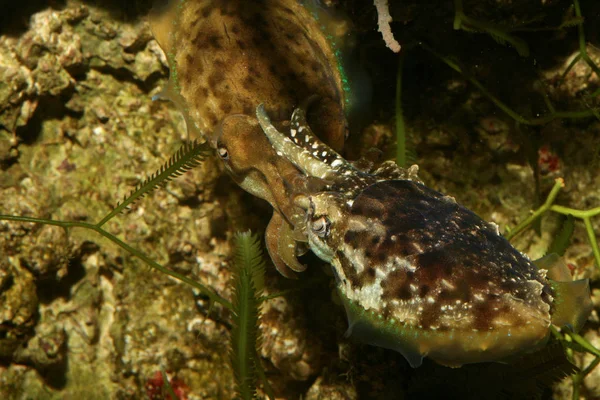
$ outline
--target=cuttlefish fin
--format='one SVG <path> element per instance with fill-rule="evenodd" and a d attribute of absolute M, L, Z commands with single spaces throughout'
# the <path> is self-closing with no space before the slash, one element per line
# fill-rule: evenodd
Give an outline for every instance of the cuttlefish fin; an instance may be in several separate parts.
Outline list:
<path fill-rule="evenodd" d="M 575 281 L 567 282 L 559 282 L 551 280 L 550 281 L 555 293 L 555 298 L 554 303 L 555 309 L 552 315 L 552 323 L 560 328 L 568 324 L 574 332 L 579 332 L 587 320 L 592 310 L 593 306 L 591 299 L 588 278 Z"/>
<path fill-rule="evenodd" d="M 554 310 L 552 314 L 552 323 L 558 327 L 569 326 L 573 331 L 578 332 L 583 326 L 587 320 L 592 310 L 593 304 L 592 304 L 588 279 L 584 279 L 573 281 L 571 274 L 566 264 L 557 254 L 553 253 L 533 262 L 537 267 L 541 269 L 547 270 L 547 277 L 554 291 Z"/>
<path fill-rule="evenodd" d="M 547 270 L 546 277 L 555 281 L 563 282 L 567 282 L 572 281 L 572 277 L 570 272 L 565 262 L 561 258 L 558 254 L 554 253 L 550 253 L 541 258 L 537 260 L 533 261 L 534 265 L 539 269 Z"/>

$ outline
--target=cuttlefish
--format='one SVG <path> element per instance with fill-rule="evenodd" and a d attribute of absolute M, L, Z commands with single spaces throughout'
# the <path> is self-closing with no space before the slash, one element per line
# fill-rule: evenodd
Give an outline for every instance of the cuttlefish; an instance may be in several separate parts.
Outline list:
<path fill-rule="evenodd" d="M 265 105 L 276 124 L 289 124 L 289 118 L 294 108 L 313 98 L 309 119 L 320 137 L 333 148 L 341 150 L 348 131 L 346 113 L 351 106 L 351 93 L 341 57 L 345 46 L 343 40 L 347 35 L 346 22 L 310 1 L 305 4 L 296 0 L 170 0 L 162 7 L 156 7 L 149 18 L 152 31 L 168 60 L 170 71 L 169 83 L 157 97 L 171 100 L 183 114 L 190 136 L 206 138 L 223 161 L 226 169 L 240 186 L 252 194 L 269 202 L 274 211 L 266 233 L 267 248 L 278 270 L 287 277 L 294 277 L 294 271 L 301 271 L 305 268 L 295 257 L 305 251 L 298 234 L 294 234 L 298 216 L 303 214 L 289 201 L 289 183 L 294 184 L 293 175 L 301 176 L 296 167 L 284 158 L 277 156 L 263 134 L 254 114 L 255 106 L 263 99 L 269 99 Z"/>
<path fill-rule="evenodd" d="M 416 176 L 416 167 L 404 170 L 387 161 L 367 170 L 357 168 L 316 137 L 307 122 L 303 110 L 297 109 L 292 116 L 289 129 L 279 131 L 270 121 L 263 106 L 257 108 L 257 118 L 276 153 L 290 162 L 306 177 L 323 181 L 316 191 L 300 186 L 293 195 L 292 202 L 304 211 L 303 227 L 310 249 L 320 258 L 331 265 L 339 294 L 346 310 L 350 332 L 366 343 L 396 350 L 414 367 L 421 365 L 424 356 L 449 367 L 487 361 L 503 361 L 543 346 L 549 338 L 552 325 L 580 330 L 592 309 L 588 279 L 573 282 L 566 266 L 551 257 L 542 260 L 537 266 L 499 234 L 497 225 L 486 222 L 450 197 L 425 186 Z"/>

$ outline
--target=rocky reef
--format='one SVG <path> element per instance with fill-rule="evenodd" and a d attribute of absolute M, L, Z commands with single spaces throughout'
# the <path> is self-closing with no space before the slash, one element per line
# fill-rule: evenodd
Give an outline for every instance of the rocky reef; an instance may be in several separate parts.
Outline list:
<path fill-rule="evenodd" d="M 390 2 L 391 27 L 403 57 L 401 106 L 410 158 L 420 166 L 420 177 L 431 187 L 451 195 L 505 232 L 542 204 L 556 177 L 564 177 L 566 184 L 555 203 L 580 210 L 600 206 L 600 122 L 598 116 L 600 76 L 583 58 L 569 67 L 581 51 L 578 23 L 585 19 L 583 46 L 594 66 L 600 65 L 598 3 L 588 0 L 577 3 L 585 18 L 578 18 L 571 1 L 445 1 L 433 6 L 416 1 Z M 78 221 L 96 222 L 176 151 L 187 135 L 184 118 L 169 102 L 151 100 L 169 80 L 168 59 L 153 38 L 146 19 L 151 6 L 143 1 L 129 3 L 72 0 L 47 3 L 32 1 L 0 17 L 0 214 Z M 208 299 L 199 292 L 155 271 L 91 231 L 0 220 L 0 398 L 163 398 L 159 372 L 164 369 L 181 399 L 232 398 L 234 391 L 228 353 L 231 312 L 218 305 L 209 310 Z M 456 393 L 456 398 L 494 398 L 506 390 L 497 379 L 511 369 L 497 364 L 471 365 L 454 370 L 428 362 L 413 371 L 400 355 L 345 339 L 346 319 L 324 264 L 309 254 L 303 260 L 309 267 L 299 280 L 287 280 L 268 264 L 265 287 L 268 294 L 286 293 L 266 301 L 262 309 L 260 357 L 278 398 L 387 399 Z M 210 156 L 199 165 L 110 221 L 105 228 L 158 262 L 211 288 L 222 297 L 230 298 L 231 238 L 236 231 L 264 232 L 272 211 L 268 205 L 244 192 L 224 172 L 220 161 Z M 360 117 L 353 122 L 344 154 L 354 160 L 376 146 L 390 160 L 396 153 L 394 126 L 398 113 L 394 89 L 398 74 L 398 55 L 387 49 L 377 29 L 377 10 L 370 1 L 340 0 L 321 4 L 347 16 L 355 45 L 353 60 L 369 77 L 373 101 L 361 103 Z M 599 306 L 598 269 L 584 226 L 577 221 L 564 257 L 576 278 L 591 278 L 594 305 Z M 564 223 L 559 214 L 547 214 L 536 227 L 516 237 L 512 244 L 535 260 L 544 254 Z M 527 382 L 513 381 L 509 393 L 546 398 L 572 398 L 572 382 L 567 379 L 540 391 Z M 598 367 L 581 380 L 580 398 L 600 397 Z M 598 314 L 595 310 L 581 333 L 593 346 L 600 347 Z M 585 369 L 596 357 L 576 351 L 572 359 Z M 581 119 L 570 114 L 538 122 L 554 111 L 587 112 Z M 468 18 L 457 24 L 457 3 Z M 593 232 L 600 232 L 600 218 L 591 219 Z M 527 44 L 528 55 L 520 54 L 515 45 Z"/>

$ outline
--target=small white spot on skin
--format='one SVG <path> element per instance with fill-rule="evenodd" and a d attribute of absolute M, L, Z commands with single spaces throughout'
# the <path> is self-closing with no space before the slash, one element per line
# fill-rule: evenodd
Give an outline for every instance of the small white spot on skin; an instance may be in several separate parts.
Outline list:
<path fill-rule="evenodd" d="M 327 151 L 324 151 L 320 154 L 324 157 L 327 155 Z"/>
<path fill-rule="evenodd" d="M 312 144 L 312 148 L 315 149 L 319 148 L 318 147 L 318 145 L 316 142 Z"/>
<path fill-rule="evenodd" d="M 305 136 L 305 141 L 307 144 L 310 140 L 309 136 Z M 300 128 L 300 133 L 302 131 Z"/>
<path fill-rule="evenodd" d="M 442 279 L 441 284 L 448 289 L 455 289 L 456 287 L 445 279 Z"/>
<path fill-rule="evenodd" d="M 426 300 L 427 302 L 431 304 L 435 303 L 435 299 L 431 296 L 428 296 Z"/>
<path fill-rule="evenodd" d="M 332 167 L 336 167 L 344 163 L 339 159 L 335 159 L 337 160 L 334 160 L 331 164 Z"/>
<path fill-rule="evenodd" d="M 476 299 L 474 300 L 480 301 L 484 301 L 484 297 L 480 294 L 475 294 L 472 296 Z"/>
<path fill-rule="evenodd" d="M 291 129 L 290 133 L 292 137 L 295 137 L 297 132 L 296 129 Z"/>
<path fill-rule="evenodd" d="M 282 156 L 283 156 L 282 152 L 278 151 L 277 150 L 277 155 L 281 157 Z"/>
<path fill-rule="evenodd" d="M 302 133 L 303 132 L 305 128 L 302 126 L 300 126 L 298 130 L 298 132 Z"/>

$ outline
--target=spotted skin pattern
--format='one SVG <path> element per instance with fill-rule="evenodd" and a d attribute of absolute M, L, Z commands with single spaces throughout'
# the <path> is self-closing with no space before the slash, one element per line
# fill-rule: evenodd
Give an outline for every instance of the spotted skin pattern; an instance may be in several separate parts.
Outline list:
<path fill-rule="evenodd" d="M 312 108 L 312 121 L 321 137 L 331 146 L 338 149 L 342 147 L 346 131 L 345 96 L 339 64 L 328 37 L 333 32 L 324 32 L 321 27 L 327 15 L 321 13 L 320 23 L 311 15 L 311 11 L 296 0 L 168 0 L 166 6 L 155 10 L 149 18 L 152 31 L 168 60 L 170 71 L 169 83 L 158 97 L 172 100 L 185 118 L 189 135 L 205 137 L 223 161 L 226 169 L 240 186 L 250 193 L 269 202 L 275 211 L 267 231 L 267 247 L 278 270 L 289 278 L 306 268 L 295 257 L 303 252 L 303 245 L 293 239 L 298 217 L 297 209 L 290 202 L 289 187 L 298 185 L 298 171 L 289 161 L 276 155 L 255 119 L 255 106 L 264 98 L 271 99 L 266 106 L 279 124 L 286 124 L 294 107 L 311 96 L 319 96 Z M 331 15 L 329 23 L 335 28 L 335 17 Z"/>
<path fill-rule="evenodd" d="M 591 308 L 588 282 L 552 282 L 546 278 L 546 271 L 538 268 L 499 234 L 497 226 L 486 222 L 454 200 L 423 185 L 416 175 L 416 167 L 405 170 L 390 164 L 375 166 L 368 170 L 360 170 L 313 136 L 300 109 L 293 113 L 289 133 L 280 133 L 270 122 L 263 107 L 257 109 L 258 120 L 278 155 L 286 158 L 305 174 L 325 180 L 326 185 L 319 190 L 295 195 L 295 203 L 305 210 L 307 239 L 312 252 L 332 265 L 338 290 L 348 315 L 349 331 L 364 342 L 393 349 L 403 354 L 412 367 L 418 367 L 426 356 L 444 365 L 459 366 L 467 363 L 502 360 L 543 346 L 549 336 L 551 323 L 561 325 L 586 320 Z M 577 301 L 554 301 L 556 296 L 555 283 L 571 288 L 564 293 Z M 571 314 L 579 314 L 575 319 L 553 319 L 553 315 L 562 315 L 568 302 Z"/>

